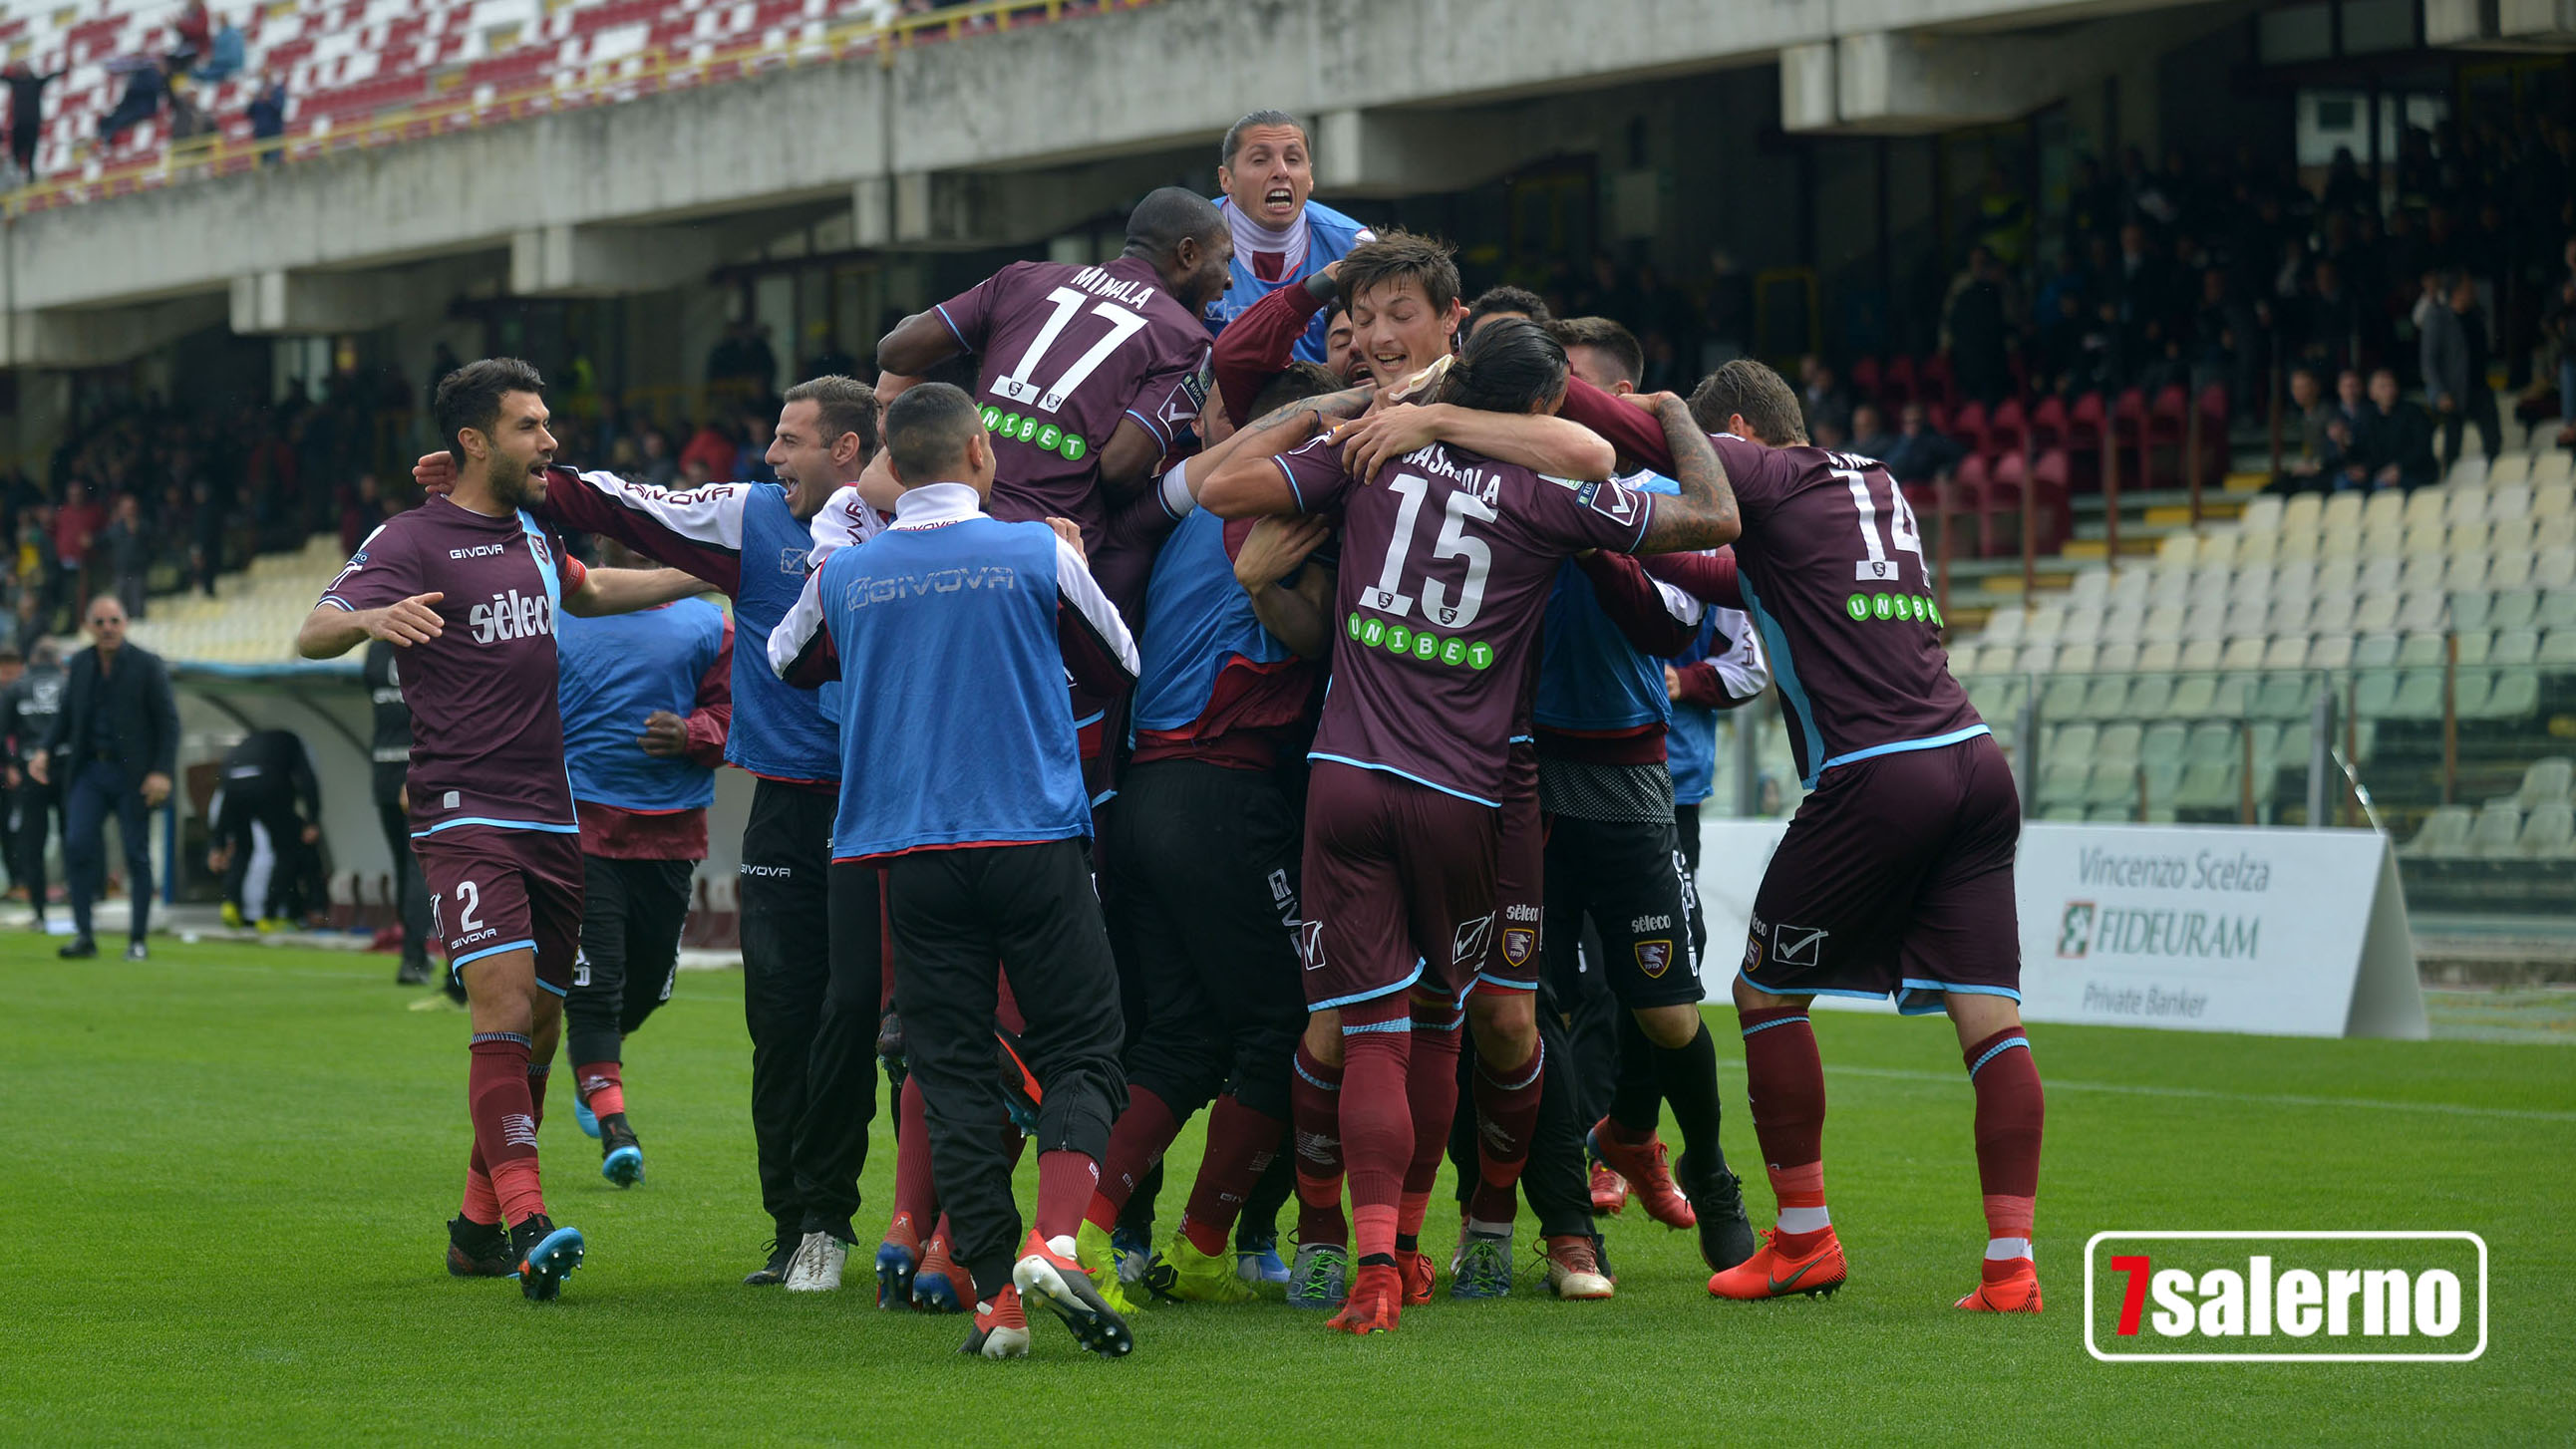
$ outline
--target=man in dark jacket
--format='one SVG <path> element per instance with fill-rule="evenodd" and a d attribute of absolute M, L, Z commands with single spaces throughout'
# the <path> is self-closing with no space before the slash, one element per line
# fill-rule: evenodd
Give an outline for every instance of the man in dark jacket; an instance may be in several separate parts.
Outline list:
<path fill-rule="evenodd" d="M 44 927 L 47 903 L 46 859 L 50 828 L 59 811 L 59 790 L 29 776 L 59 713 L 67 677 L 53 641 L 41 639 L 35 643 L 26 672 L 0 693 L 0 739 L 7 747 L 6 779 L 14 792 L 6 848 L 10 853 L 12 879 L 26 889 L 37 929 Z"/>
<path fill-rule="evenodd" d="M 128 960 L 148 960 L 146 945 L 152 888 L 147 818 L 170 797 L 179 735 L 178 714 L 166 667 L 158 656 L 124 641 L 128 621 L 122 604 L 111 594 L 91 599 L 85 617 L 94 646 L 76 653 L 70 663 L 62 710 L 48 733 L 42 753 L 30 761 L 30 772 L 40 784 L 60 780 L 64 793 L 66 868 L 77 935 L 57 953 L 66 959 L 95 957 L 91 907 L 103 884 L 106 816 L 115 812 L 126 865 L 131 914 Z"/>

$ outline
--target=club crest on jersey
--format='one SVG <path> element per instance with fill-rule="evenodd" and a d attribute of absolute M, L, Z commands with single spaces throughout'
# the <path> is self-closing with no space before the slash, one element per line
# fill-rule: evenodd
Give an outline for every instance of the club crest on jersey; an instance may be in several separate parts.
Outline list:
<path fill-rule="evenodd" d="M 1660 978 L 1670 966 L 1672 958 L 1672 944 L 1669 939 L 1638 940 L 1634 944 L 1634 954 L 1637 968 L 1649 978 Z"/>
<path fill-rule="evenodd" d="M 1503 934 L 1503 955 L 1506 962 L 1516 968 L 1526 964 L 1532 953 L 1535 943 L 1535 932 L 1528 928 L 1508 927 Z"/>
<path fill-rule="evenodd" d="M 1325 954 L 1321 942 L 1321 920 L 1306 920 L 1297 924 L 1295 931 L 1296 948 L 1304 970 L 1311 971 L 1321 969 L 1325 964 Z"/>
<path fill-rule="evenodd" d="M 1493 914 L 1489 912 L 1484 916 L 1462 923 L 1457 929 L 1453 942 L 1453 965 L 1482 957 L 1486 950 L 1494 920 Z"/>

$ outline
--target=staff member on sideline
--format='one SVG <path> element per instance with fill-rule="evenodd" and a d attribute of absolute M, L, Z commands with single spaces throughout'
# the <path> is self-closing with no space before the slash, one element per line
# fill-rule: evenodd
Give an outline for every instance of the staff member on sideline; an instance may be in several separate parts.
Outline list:
<path fill-rule="evenodd" d="M 381 639 L 371 639 L 364 654 L 363 673 L 372 704 L 372 793 L 391 861 L 403 941 L 397 985 L 419 985 L 431 980 L 428 952 L 432 926 L 428 889 L 411 846 L 406 784 L 412 741 L 411 713 L 402 693 L 396 645 Z M 465 1004 L 464 988 L 451 977 L 445 979 L 445 992 L 459 1007 Z"/>
<path fill-rule="evenodd" d="M 46 859 L 51 822 L 60 814 L 60 791 L 34 775 L 34 760 L 41 754 L 61 707 L 66 674 L 55 642 L 49 639 L 36 640 L 27 671 L 0 692 L 0 738 L 9 750 L 6 777 L 13 791 L 6 846 L 11 853 L 11 877 L 26 891 L 37 933 L 45 933 L 47 901 Z"/>
<path fill-rule="evenodd" d="M 64 959 L 95 957 L 91 907 L 103 883 L 105 817 L 115 811 L 126 865 L 131 914 L 128 960 L 145 960 L 152 888 L 147 815 L 170 797 L 179 732 L 178 712 L 165 665 L 158 656 L 125 642 L 127 614 L 114 595 L 102 595 L 90 601 L 85 620 L 94 645 L 73 655 L 63 706 L 28 770 L 39 784 L 49 783 L 60 769 L 64 787 L 66 869 L 77 935 L 57 952 Z"/>

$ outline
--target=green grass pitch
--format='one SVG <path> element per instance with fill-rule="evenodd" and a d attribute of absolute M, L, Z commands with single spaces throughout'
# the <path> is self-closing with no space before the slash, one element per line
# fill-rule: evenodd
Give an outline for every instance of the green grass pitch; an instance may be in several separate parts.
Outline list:
<path fill-rule="evenodd" d="M 1820 1013 L 1830 1092 L 1827 1180 L 1855 1276 L 1835 1299 L 1735 1306 L 1707 1299 L 1691 1236 L 1655 1228 L 1634 1206 L 1608 1229 L 1621 1284 L 1615 1301 L 1566 1305 L 1543 1296 L 1523 1228 L 1518 1296 L 1412 1310 L 1397 1336 L 1355 1342 L 1286 1307 L 1157 1307 L 1141 1316 L 1132 1358 L 1099 1362 L 1042 1319 L 1031 1361 L 998 1365 L 955 1357 L 966 1321 L 876 1311 L 858 1251 L 848 1292 L 806 1298 L 738 1286 L 766 1235 L 754 1188 L 738 974 L 693 972 L 628 1050 L 631 1111 L 648 1151 L 650 1181 L 627 1193 L 605 1184 L 558 1088 L 544 1136 L 550 1206 L 589 1235 L 592 1255 L 556 1305 L 528 1305 L 509 1283 L 449 1280 L 441 1256 L 467 1147 L 462 1015 L 408 1010 L 387 958 L 163 941 L 150 964 L 56 962 L 48 940 L 0 941 L 0 1441 L 382 1442 L 386 1441 L 995 1443 L 1898 1441 L 2564 1442 L 2575 1417 L 2576 1056 L 2549 1045 L 2305 1041 L 2041 1026 L 2031 1032 L 2051 1095 L 2037 1247 L 2051 1311 L 2004 1321 L 1953 1312 L 1982 1247 L 1967 1090 L 1946 1024 Z M 2083 1349 L 2082 1244 L 2103 1228 L 2469 1228 L 2493 1249 L 2490 1348 L 2467 1365 L 2112 1365 Z M 1731 1096 L 1725 1146 L 1739 1167 L 1757 1167 L 1729 1014 L 1714 1011 Z M 861 1232 L 881 1228 L 894 1156 L 882 1112 Z M 1184 1175 L 1199 1156 L 1195 1128 L 1174 1153 Z M 1757 1224 L 1771 1204 L 1748 1170 Z M 1452 1231 L 1437 1205 L 1426 1245 Z"/>

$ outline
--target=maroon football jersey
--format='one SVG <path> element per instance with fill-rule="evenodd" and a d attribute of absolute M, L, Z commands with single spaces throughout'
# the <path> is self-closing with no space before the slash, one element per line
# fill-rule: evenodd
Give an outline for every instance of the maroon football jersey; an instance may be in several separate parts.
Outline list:
<path fill-rule="evenodd" d="M 1341 510 L 1343 522 L 1335 611 L 1344 617 L 1312 757 L 1391 772 L 1492 807 L 1504 799 L 1510 741 L 1525 730 L 1538 637 L 1558 564 L 1587 547 L 1634 550 L 1651 520 L 1652 496 L 1613 482 L 1570 484 L 1444 445 L 1432 445 L 1385 466 L 1373 484 L 1360 486 L 1342 469 L 1339 450 L 1319 438 L 1277 460 L 1305 512 Z"/>
<path fill-rule="evenodd" d="M 1108 510 L 1097 496 L 1098 456 L 1125 418 L 1134 418 L 1170 453 L 1176 437 L 1193 427 L 1206 394 L 1211 339 L 1198 319 L 1170 295 L 1151 263 L 1139 258 L 1125 257 L 1097 266 L 1020 261 L 936 308 L 963 346 L 979 356 L 977 403 L 995 443 L 996 477 L 988 510 L 1008 522 L 1060 516 L 1080 522 L 1091 549 L 1103 543 Z"/>
<path fill-rule="evenodd" d="M 557 703 L 559 670 L 553 617 L 563 590 L 581 587 L 583 567 L 525 513 L 488 517 L 436 496 L 379 526 L 324 593 L 320 603 L 353 611 L 380 608 L 421 593 L 440 592 L 441 635 L 404 651 L 400 665 L 414 732 L 407 785 L 415 836 L 469 824 L 578 834 Z"/>
<path fill-rule="evenodd" d="M 1770 659 L 1800 775 L 1811 789 L 1824 768 L 1877 755 L 1949 744 L 1986 732 L 1937 641 L 1941 619 L 1915 518 L 1889 473 L 1875 460 L 1804 446 L 1772 449 L 1722 434 L 1712 439 L 1738 502 L 1744 526 L 1735 554 L 1742 595 Z"/>

